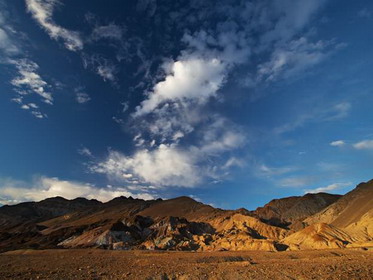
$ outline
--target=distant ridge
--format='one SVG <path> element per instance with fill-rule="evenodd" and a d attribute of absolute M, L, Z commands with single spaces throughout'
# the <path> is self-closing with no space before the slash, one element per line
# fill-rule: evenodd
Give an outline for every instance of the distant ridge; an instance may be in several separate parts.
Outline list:
<path fill-rule="evenodd" d="M 40 249 L 49 248 L 80 248 L 127 249 L 208 251 L 225 250 L 258 250 L 273 251 L 373 246 L 373 180 L 359 185 L 355 189 L 343 196 L 321 193 L 275 199 L 252 212 L 243 208 L 236 210 L 222 210 L 196 201 L 189 197 L 182 197 L 166 200 L 145 200 L 128 197 L 118 197 L 106 203 L 80 198 L 70 200 L 60 197 L 49 198 L 39 202 L 27 202 L 16 205 L 0 207 L 0 251 L 28 248 Z"/>

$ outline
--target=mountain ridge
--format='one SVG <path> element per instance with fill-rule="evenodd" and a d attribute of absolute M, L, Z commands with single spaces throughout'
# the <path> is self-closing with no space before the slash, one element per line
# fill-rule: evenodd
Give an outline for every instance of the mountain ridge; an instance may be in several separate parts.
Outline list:
<path fill-rule="evenodd" d="M 0 251 L 28 248 L 42 249 L 49 248 L 86 248 L 168 250 L 210 251 L 227 250 L 259 250 L 272 251 L 354 247 L 373 245 L 373 205 L 373 180 L 359 185 L 344 196 L 321 193 L 275 199 L 263 206 L 251 211 L 242 208 L 235 210 L 224 210 L 207 205 L 185 196 L 166 200 L 146 200 L 123 197 L 118 197 L 104 203 L 83 198 L 68 200 L 61 197 L 48 198 L 39 202 L 27 202 L 16 205 L 0 207 Z"/>

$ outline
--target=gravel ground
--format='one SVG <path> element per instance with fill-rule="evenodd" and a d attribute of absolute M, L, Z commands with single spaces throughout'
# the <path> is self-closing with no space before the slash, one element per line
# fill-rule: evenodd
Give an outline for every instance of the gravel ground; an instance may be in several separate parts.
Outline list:
<path fill-rule="evenodd" d="M 261 279 L 365 279 L 373 279 L 373 251 L 365 251 L 361 249 L 345 249 L 283 252 L 262 252 L 258 251 L 236 252 L 180 252 L 158 251 L 111 251 L 95 249 L 79 249 L 61 250 L 23 250 L 7 252 L 0 255 L 0 279 Z"/>

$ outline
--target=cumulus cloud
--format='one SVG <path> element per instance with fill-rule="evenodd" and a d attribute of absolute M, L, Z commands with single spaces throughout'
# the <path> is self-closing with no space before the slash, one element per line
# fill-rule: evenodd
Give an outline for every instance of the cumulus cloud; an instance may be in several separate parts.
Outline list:
<path fill-rule="evenodd" d="M 335 140 L 337 141 L 333 141 L 329 144 L 332 145 L 330 146 L 341 147 L 345 145 L 345 142 L 342 140 Z"/>
<path fill-rule="evenodd" d="M 26 4 L 27 10 L 31 13 L 33 17 L 48 34 L 52 38 L 56 40 L 60 39 L 63 41 L 66 48 L 72 51 L 75 51 L 83 49 L 83 41 L 78 32 L 69 30 L 60 26 L 54 22 L 52 17 L 54 9 L 62 3 L 57 0 L 26 0 Z"/>
<path fill-rule="evenodd" d="M 140 116 L 151 112 L 161 104 L 167 101 L 179 101 L 183 102 L 194 101 L 197 103 L 202 104 L 206 102 L 210 97 L 215 95 L 217 90 L 221 87 L 224 79 L 224 64 L 219 60 L 214 58 L 205 60 L 207 59 L 190 58 L 172 62 L 171 65 L 164 66 L 164 68 L 170 68 L 168 75 L 166 76 L 164 80 L 156 84 L 146 100 L 141 103 L 134 116 Z"/>
<path fill-rule="evenodd" d="M 207 9 L 197 9 L 199 3 L 190 4 L 197 11 L 195 16 L 184 16 L 183 11 L 175 12 L 170 20 L 178 30 L 185 30 L 181 38 L 181 50 L 163 63 L 156 72 L 151 86 L 144 91 L 144 98 L 131 115 L 133 142 L 136 150 L 129 156 L 116 151 L 110 151 L 108 157 L 92 166 L 91 171 L 105 174 L 123 180 L 132 180 L 137 177 L 141 182 L 165 186 L 193 186 L 202 182 L 207 178 L 219 178 L 218 173 L 224 173 L 234 162 L 228 163 L 235 150 L 244 146 L 247 142 L 246 135 L 239 126 L 226 119 L 220 113 L 212 112 L 212 102 L 224 102 L 224 88 L 234 72 L 252 68 L 252 84 L 268 83 L 292 76 L 321 62 L 339 46 L 335 41 L 314 41 L 308 33 L 300 33 L 323 4 L 324 0 L 309 1 L 303 0 L 294 4 L 293 1 L 285 0 L 281 4 L 269 0 L 254 4 L 242 0 L 231 5 L 220 4 Z M 280 133 L 291 130 L 317 118 L 321 120 L 342 118 L 348 114 L 349 106 L 338 105 L 304 116 L 298 121 L 279 128 Z M 119 39 L 122 33 L 114 26 L 104 26 L 96 30 L 100 35 L 105 28 L 111 39 Z M 197 28 L 189 28 L 188 24 L 195 24 L 196 18 L 212 22 Z M 288 171 L 267 167 L 262 173 L 273 174 Z M 260 64 L 253 55 L 262 57 Z M 288 180 L 287 184 L 293 185 L 297 182 Z M 215 2 L 208 2 L 206 6 L 215 5 Z M 130 174 L 134 177 L 128 178 L 123 174 Z M 167 38 L 168 45 L 174 46 Z M 175 167 L 164 168 L 171 165 Z"/>
<path fill-rule="evenodd" d="M 163 143 L 158 144 L 154 139 L 151 142 L 145 141 L 141 133 L 137 134 L 133 139 L 135 146 L 140 147 L 133 155 L 128 156 L 116 151 L 109 151 L 108 157 L 91 165 L 91 171 L 104 174 L 117 180 L 128 181 L 124 174 L 133 174 L 140 182 L 155 185 L 185 187 L 193 187 L 207 180 L 216 180 L 228 175 L 228 168 L 235 166 L 244 166 L 242 159 L 231 157 L 227 160 L 221 155 L 229 155 L 230 151 L 237 149 L 245 145 L 246 136 L 237 125 L 233 124 L 226 119 L 216 116 L 216 120 L 211 122 L 204 126 L 205 130 L 199 135 L 201 136 L 196 143 L 187 145 L 181 145 L 179 140 L 185 136 L 182 132 L 176 131 L 169 144 Z"/>
<path fill-rule="evenodd" d="M 321 187 L 313 189 L 308 189 L 303 192 L 305 193 L 312 193 L 327 192 L 334 191 L 341 188 L 348 187 L 352 185 L 353 184 L 349 182 L 347 183 L 334 183 L 324 187 Z"/>
<path fill-rule="evenodd" d="M 117 187 L 109 186 L 105 188 L 97 188 L 92 185 L 79 182 L 58 179 L 58 178 L 41 177 L 34 180 L 31 187 L 25 182 L 10 180 L 12 179 L 0 179 L 0 204 L 13 204 L 28 201 L 39 201 L 51 197 L 60 196 L 70 200 L 79 197 L 84 197 L 88 199 L 96 199 L 105 202 L 119 196 L 130 196 L 143 199 L 155 199 L 152 194 L 144 192 L 142 193 L 130 191 L 125 187 Z"/>
<path fill-rule="evenodd" d="M 373 150 L 373 140 L 365 140 L 358 142 L 354 144 L 353 145 L 354 148 L 360 150 Z"/>
<path fill-rule="evenodd" d="M 119 152 L 115 151 L 110 151 L 107 159 L 92 166 L 91 171 L 108 175 L 113 177 L 118 180 L 122 180 L 133 179 L 133 176 L 128 177 L 128 174 L 132 174 L 138 178 L 141 182 L 164 186 L 177 186 L 190 187 L 196 185 L 200 180 L 200 175 L 196 163 L 196 159 L 194 155 L 186 152 L 173 145 L 168 145 L 160 144 L 157 148 L 152 150 L 142 149 L 137 151 L 132 157 L 126 156 Z"/>

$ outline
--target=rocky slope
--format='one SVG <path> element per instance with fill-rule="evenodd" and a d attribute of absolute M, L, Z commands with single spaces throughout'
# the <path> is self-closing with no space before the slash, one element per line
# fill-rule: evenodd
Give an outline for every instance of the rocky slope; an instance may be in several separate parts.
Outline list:
<path fill-rule="evenodd" d="M 345 195 L 340 199 L 322 211 L 305 219 L 305 223 L 310 224 L 318 223 L 322 222 L 331 224 L 338 227 L 345 228 L 352 224 L 357 223 L 373 208 L 373 180 L 366 183 L 359 184 L 356 188 Z"/>
<path fill-rule="evenodd" d="M 269 251 L 336 248 L 373 245 L 373 181 L 360 185 L 354 190 L 342 197 L 323 193 L 274 200 L 255 211 L 249 211 L 245 209 L 233 210 L 224 210 L 215 208 L 196 201 L 188 197 L 183 197 L 167 200 L 145 200 L 122 197 L 116 198 L 106 203 L 81 198 L 72 200 L 67 200 L 59 197 L 37 202 L 23 203 L 12 206 L 0 207 L 0 251 L 22 248 L 85 248 L 165 250 L 211 251 L 224 250 L 262 250 Z"/>
<path fill-rule="evenodd" d="M 274 199 L 262 207 L 257 208 L 252 214 L 262 220 L 270 224 L 287 228 L 299 228 L 304 219 L 317 213 L 338 200 L 342 196 L 324 193 L 318 193 L 316 194 L 307 194 L 303 196 L 295 196 L 279 199 Z"/>

